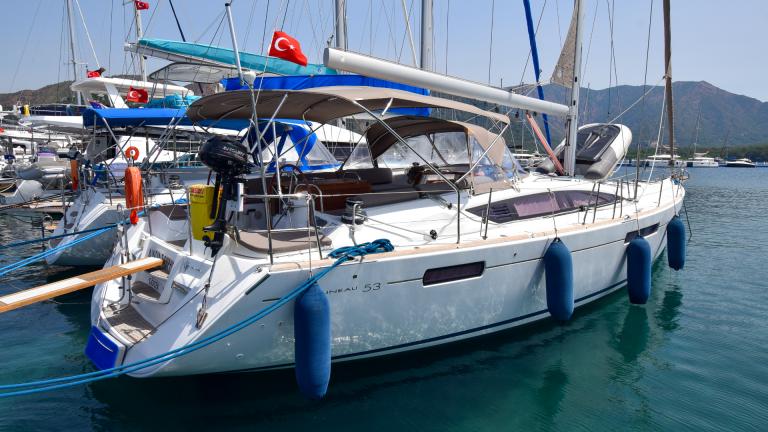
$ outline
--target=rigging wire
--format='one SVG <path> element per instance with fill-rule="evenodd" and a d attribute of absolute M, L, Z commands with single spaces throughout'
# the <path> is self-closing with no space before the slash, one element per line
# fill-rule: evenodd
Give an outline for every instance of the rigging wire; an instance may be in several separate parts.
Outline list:
<path fill-rule="evenodd" d="M 248 41 L 253 23 L 256 6 L 257 6 L 260 0 L 252 0 L 252 6 L 250 12 L 248 21 L 246 27 L 246 31 L 242 43 L 243 49 L 245 49 Z"/>
<path fill-rule="evenodd" d="M 17 64 L 9 87 L 9 92 L 11 92 L 15 84 L 18 73 L 24 58 L 27 51 L 27 47 L 32 33 L 35 26 L 39 11 L 42 4 L 44 0 L 39 0 L 37 6 L 33 15 L 32 22 L 23 45 L 21 58 Z"/>
<path fill-rule="evenodd" d="M 532 56 L 532 47 L 529 47 L 528 53 L 521 76 L 519 83 L 522 86 L 524 82 L 524 77 L 526 73 L 528 64 L 531 60 Z M 534 33 L 535 37 L 537 35 L 543 16 L 545 8 L 547 4 L 547 0 L 544 0 L 539 16 L 536 27 Z"/>
<path fill-rule="evenodd" d="M 645 92 L 647 85 L 647 80 L 649 60 L 650 44 L 651 35 L 653 19 L 653 10 L 654 0 L 650 0 L 649 20 L 647 37 L 644 73 L 643 89 L 645 94 Z M 636 149 L 636 175 L 635 196 L 637 196 L 637 191 L 640 175 L 640 158 L 641 144 L 642 140 L 638 138 Z M 646 107 L 645 102 L 645 98 L 643 98 L 641 108 L 641 115 L 645 118 Z M 647 131 L 647 127 L 643 128 L 643 132 Z"/>
<path fill-rule="evenodd" d="M 284 11 L 282 21 L 280 28 L 281 30 L 285 27 L 285 23 L 288 11 L 288 7 L 290 6 L 290 0 L 287 0 Z M 294 2 L 294 6 L 295 8 L 295 4 Z"/>
<path fill-rule="evenodd" d="M 490 37 L 489 52 L 488 75 L 488 85 L 491 85 L 491 76 L 493 53 L 493 38 L 494 32 L 495 10 L 495 0 L 492 0 L 491 5 L 491 14 Z"/>
<path fill-rule="evenodd" d="M 563 41 L 561 31 L 561 21 L 559 11 L 559 1 L 555 1 L 556 16 L 557 20 L 557 25 L 559 41 L 560 46 L 563 46 Z"/>
<path fill-rule="evenodd" d="M 411 30 L 410 20 L 413 16 L 412 12 L 415 1 L 411 0 L 410 6 L 408 8 L 406 5 L 406 0 L 401 0 L 402 8 L 404 16 L 405 21 L 406 31 L 403 36 L 403 40 L 401 44 L 400 51 L 397 58 L 398 62 L 400 62 L 404 48 L 406 39 L 408 40 L 410 45 L 413 63 L 415 67 L 419 67 L 419 61 L 417 60 L 417 56 L 415 48 L 413 36 Z"/>
<path fill-rule="evenodd" d="M 115 0 L 112 0 L 110 6 L 109 34 L 108 45 L 109 45 L 108 52 L 108 70 L 112 71 L 111 70 L 112 51 L 113 41 L 113 20 L 114 6 Z"/>
<path fill-rule="evenodd" d="M 95 50 L 84 16 L 82 10 L 80 6 L 79 0 L 75 0 L 75 4 L 77 7 L 86 35 L 88 42 L 97 65 L 97 69 L 101 67 L 101 65 Z"/>
<path fill-rule="evenodd" d="M 449 21 L 450 15 L 450 5 L 451 1 L 447 0 L 446 21 L 446 30 L 445 53 L 445 74 L 448 75 L 448 69 L 449 47 L 450 30 L 449 26 L 450 20 Z"/>
<path fill-rule="evenodd" d="M 175 8 L 173 4 L 173 0 L 169 0 L 169 2 L 173 16 L 183 42 L 186 42 L 186 38 L 183 31 L 178 17 Z"/>
<path fill-rule="evenodd" d="M 267 24 L 268 19 L 271 0 L 267 0 L 266 11 L 264 17 L 264 23 L 263 28 L 262 39 L 261 43 L 260 50 L 259 52 L 263 55 L 266 40 L 264 39 L 266 38 Z"/>
<path fill-rule="evenodd" d="M 64 3 L 62 7 L 62 18 L 60 31 L 60 35 L 59 42 L 60 40 L 59 51 L 59 57 L 57 65 L 56 95 L 56 101 L 58 102 L 61 100 L 59 90 L 60 92 L 61 74 L 61 70 L 63 50 L 64 36 L 64 27 L 65 13 L 66 4 Z"/>

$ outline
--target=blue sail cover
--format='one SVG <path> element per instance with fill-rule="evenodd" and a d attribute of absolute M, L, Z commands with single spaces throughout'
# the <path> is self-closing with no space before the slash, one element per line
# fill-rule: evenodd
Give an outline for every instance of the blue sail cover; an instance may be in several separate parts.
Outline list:
<path fill-rule="evenodd" d="M 230 49 L 195 43 L 143 38 L 138 41 L 139 46 L 172 54 L 217 62 L 230 65 L 235 65 L 234 51 Z M 327 68 L 323 65 L 313 64 L 303 66 L 277 58 L 263 56 L 241 51 L 239 54 L 241 67 L 255 71 L 281 75 L 313 75 L 317 74 L 332 75 L 338 73 L 333 69 Z"/>
<path fill-rule="evenodd" d="M 336 86 L 361 86 L 397 89 L 423 95 L 429 95 L 429 90 L 405 84 L 359 75 L 346 74 L 344 75 L 310 75 L 292 76 L 260 77 L 254 82 L 254 86 L 263 90 L 299 90 L 312 88 Z M 403 115 L 430 116 L 430 108 L 401 108 L 389 110 L 393 113 Z M 238 78 L 232 78 L 221 81 L 227 91 L 245 89 Z"/>
<path fill-rule="evenodd" d="M 88 108 L 82 113 L 84 127 L 104 127 L 106 122 L 111 128 L 153 126 L 166 126 L 173 123 L 184 126 L 189 126 L 193 124 L 186 116 L 186 108 Z M 201 126 L 210 126 L 224 129 L 241 130 L 248 127 L 250 121 L 238 119 L 224 119 L 220 120 L 202 121 L 194 124 Z"/>

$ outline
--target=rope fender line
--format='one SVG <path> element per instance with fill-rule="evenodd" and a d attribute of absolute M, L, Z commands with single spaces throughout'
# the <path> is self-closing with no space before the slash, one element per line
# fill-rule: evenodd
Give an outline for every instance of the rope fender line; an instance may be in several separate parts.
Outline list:
<path fill-rule="evenodd" d="M 13 384 L 0 385 L 0 399 L 5 398 L 39 393 L 76 386 L 119 376 L 172 360 L 203 348 L 243 329 L 258 321 L 293 300 L 334 269 L 345 262 L 370 254 L 394 251 L 394 247 L 388 239 L 379 239 L 368 243 L 363 243 L 356 246 L 342 247 L 334 250 L 328 255 L 338 259 L 330 266 L 310 277 L 300 285 L 274 303 L 262 309 L 257 313 L 214 334 L 198 341 L 146 359 L 98 371 L 64 377 Z"/>

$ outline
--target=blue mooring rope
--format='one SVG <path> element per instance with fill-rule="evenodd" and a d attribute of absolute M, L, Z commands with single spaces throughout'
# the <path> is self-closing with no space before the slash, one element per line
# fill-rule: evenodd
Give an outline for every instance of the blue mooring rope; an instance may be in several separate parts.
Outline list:
<path fill-rule="evenodd" d="M 214 343 L 256 322 L 294 299 L 336 267 L 349 260 L 369 254 L 394 251 L 394 247 L 388 239 L 380 239 L 369 243 L 363 243 L 356 246 L 339 248 L 331 252 L 329 256 L 337 259 L 333 264 L 317 273 L 274 303 L 242 321 L 232 325 L 217 333 L 193 343 L 181 347 L 140 361 L 99 371 L 59 378 L 7 385 L 0 385 L 0 391 L 18 389 L 25 389 L 0 393 L 0 398 L 19 396 L 45 392 L 79 385 L 115 377 L 162 363 L 198 350 Z"/>
<path fill-rule="evenodd" d="M 0 245 L 0 249 L 5 249 L 22 246 L 35 243 L 43 242 L 55 239 L 62 238 L 75 235 L 85 234 L 90 232 L 94 232 L 106 228 L 113 228 L 117 226 L 117 224 L 112 224 L 103 227 L 95 228 L 68 233 L 49 236 L 47 237 L 39 238 L 28 240 L 20 241 L 4 245 Z"/>
<path fill-rule="evenodd" d="M 95 237 L 114 228 L 114 226 L 110 227 L 100 228 L 93 232 L 71 242 L 63 244 L 16 262 L 0 268 L 0 277 L 5 275 L 15 270 L 33 262 L 40 260 L 56 253 L 64 249 L 71 247 Z"/>

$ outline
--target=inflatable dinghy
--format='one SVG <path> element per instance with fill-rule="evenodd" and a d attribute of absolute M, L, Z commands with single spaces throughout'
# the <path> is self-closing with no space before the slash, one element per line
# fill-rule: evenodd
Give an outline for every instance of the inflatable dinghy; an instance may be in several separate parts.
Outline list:
<path fill-rule="evenodd" d="M 576 161 L 576 175 L 583 175 L 585 179 L 598 180 L 608 177 L 626 154 L 632 141 L 632 134 L 629 128 L 623 125 L 595 123 L 582 126 L 578 131 Z M 554 163 L 548 158 L 537 167 L 537 172 L 548 174 L 555 173 Z M 565 140 L 553 150 L 555 154 L 562 163 L 564 158 Z"/>

